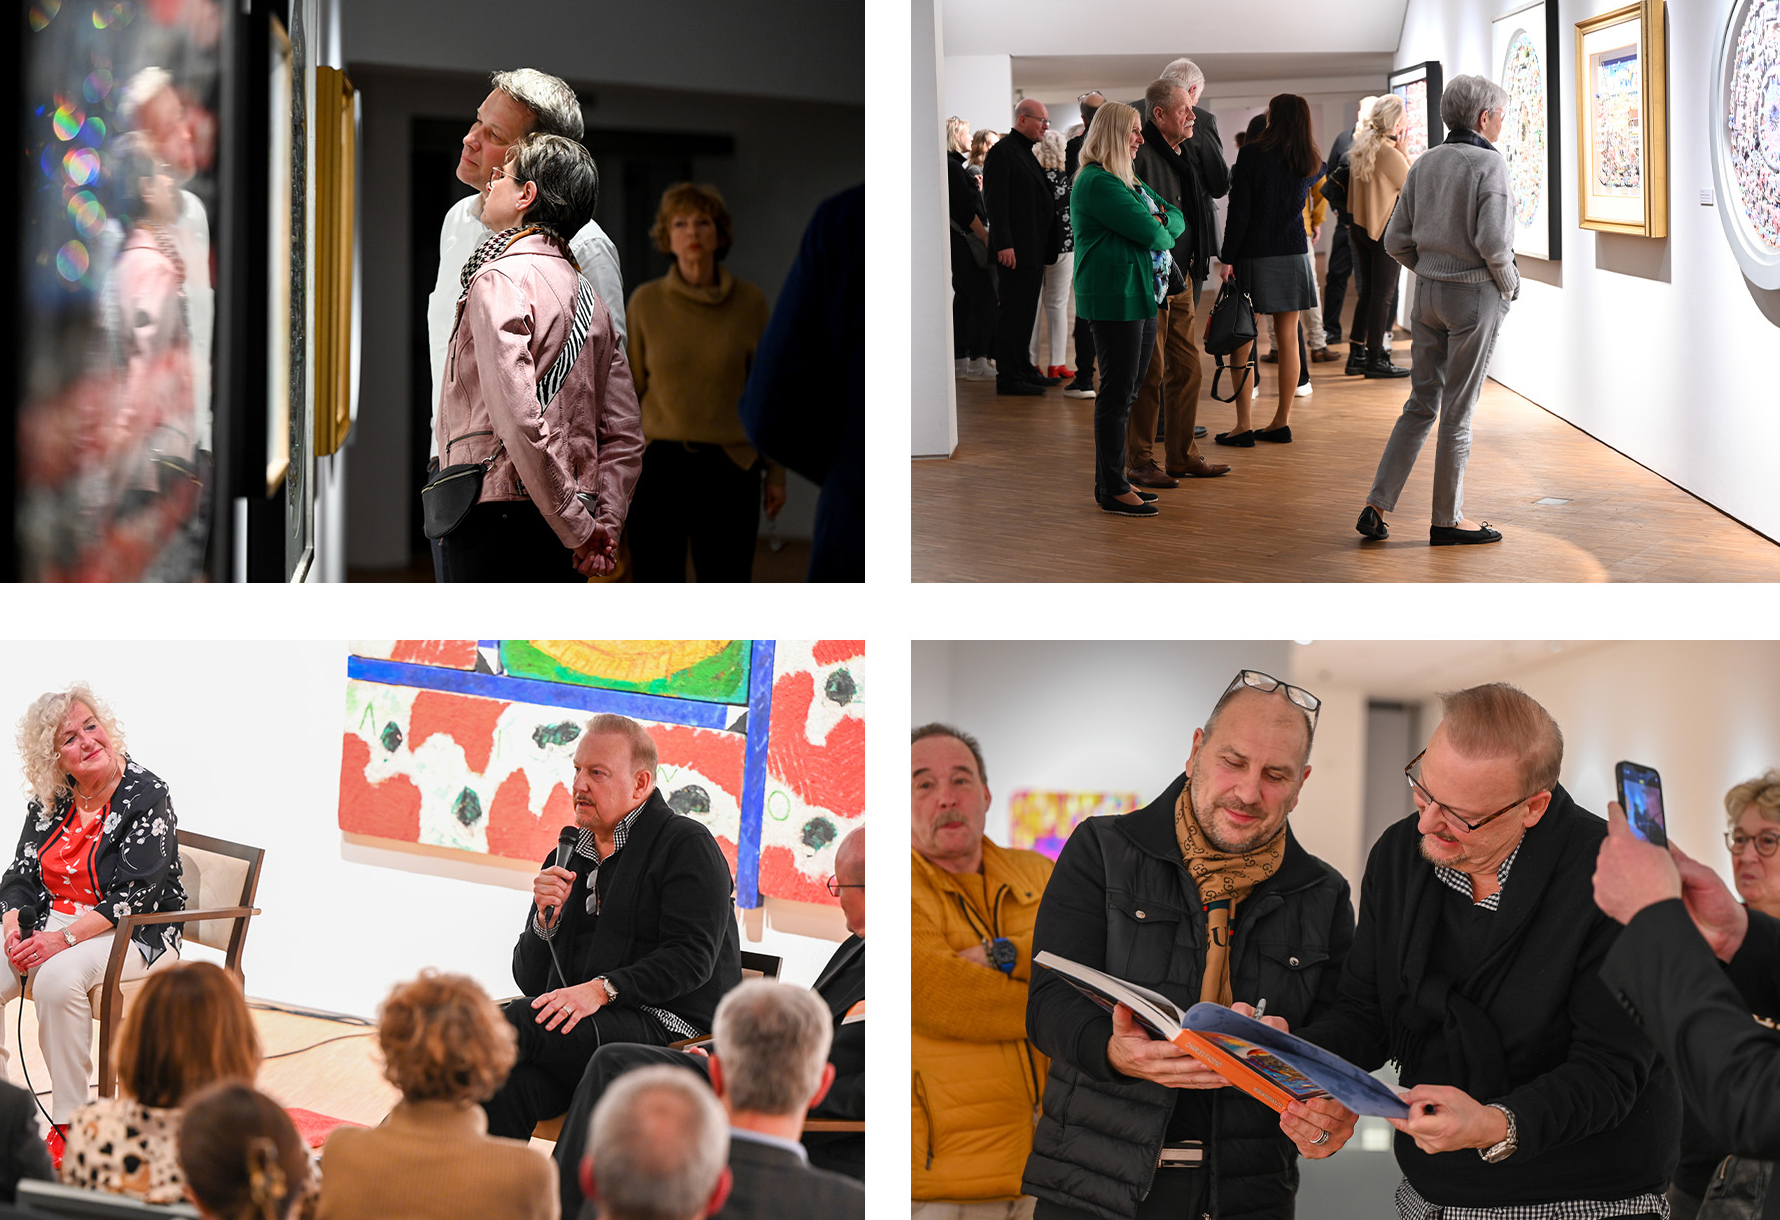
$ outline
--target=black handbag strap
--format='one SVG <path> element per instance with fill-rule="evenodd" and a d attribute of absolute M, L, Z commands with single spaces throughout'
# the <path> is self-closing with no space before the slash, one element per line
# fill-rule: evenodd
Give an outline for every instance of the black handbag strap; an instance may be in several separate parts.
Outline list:
<path fill-rule="evenodd" d="M 1220 402 L 1234 402 L 1241 391 L 1245 382 L 1257 369 L 1254 353 L 1255 344 L 1250 342 L 1250 359 L 1243 365 L 1225 365 L 1225 358 L 1221 355 L 1215 357 L 1216 365 L 1210 391 L 1212 398 Z M 1229 397 L 1218 395 L 1217 388 L 1219 379 L 1226 370 L 1232 373 L 1232 391 Z"/>

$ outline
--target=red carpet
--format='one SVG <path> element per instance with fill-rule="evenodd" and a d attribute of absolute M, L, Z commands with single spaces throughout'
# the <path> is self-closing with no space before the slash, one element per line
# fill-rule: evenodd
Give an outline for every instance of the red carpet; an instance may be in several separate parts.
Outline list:
<path fill-rule="evenodd" d="M 286 1110 L 300 1135 L 311 1148 L 320 1148 L 329 1134 L 337 1127 L 346 1126 L 358 1127 L 363 1125 L 293 1107 Z"/>

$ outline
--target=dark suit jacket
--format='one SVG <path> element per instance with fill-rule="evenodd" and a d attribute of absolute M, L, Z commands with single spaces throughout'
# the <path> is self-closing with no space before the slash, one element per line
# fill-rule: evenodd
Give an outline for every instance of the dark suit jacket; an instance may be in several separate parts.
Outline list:
<path fill-rule="evenodd" d="M 805 1165 L 793 1152 L 732 1134 L 729 1159 L 734 1181 L 730 1197 L 715 1220 L 845 1220 L 864 1217 L 863 1186 L 849 1178 Z"/>
<path fill-rule="evenodd" d="M 36 1104 L 28 1092 L 7 1082 L 0 1081 L 0 1201 L 15 1202 L 18 1182 L 23 1178 L 56 1181 L 56 1171 L 36 1124 Z"/>
<path fill-rule="evenodd" d="M 829 1007 L 835 1023 L 829 1058 L 836 1071 L 835 1080 L 822 1102 L 809 1113 L 812 1119 L 865 1119 L 865 1021 L 844 1022 L 848 1011 L 865 999 L 865 960 L 863 939 L 854 935 L 841 944 L 812 987 Z M 845 1133 L 806 1133 L 803 1141 L 814 1165 L 862 1180 L 864 1175 L 864 1135 Z"/>
<path fill-rule="evenodd" d="M 983 190 L 989 218 L 989 246 L 992 253 L 1012 248 L 1018 262 L 1042 267 L 1054 259 L 1061 248 L 1061 221 L 1056 208 L 1053 186 L 1031 150 L 1033 143 L 1016 131 L 1010 131 L 985 156 Z"/>
<path fill-rule="evenodd" d="M 618 992 L 614 1008 L 657 1007 L 674 1013 L 704 1033 L 710 1030 L 717 1001 L 742 979 L 731 875 L 726 861 L 708 830 L 694 819 L 678 814 L 653 790 L 631 827 L 625 845 L 600 868 L 597 882 L 601 914 L 587 912 L 587 880 L 593 862 L 574 852 L 569 863 L 576 878 L 553 941 L 571 986 L 604 975 Z M 528 909 L 526 924 L 514 951 L 514 979 L 528 997 L 557 987 L 548 945 L 531 929 L 535 909 Z"/>
<path fill-rule="evenodd" d="M 1194 134 L 1185 141 L 1177 154 L 1161 139 L 1143 98 L 1133 104 L 1144 120 L 1145 144 L 1136 155 L 1137 176 L 1183 212 L 1186 225 L 1173 250 L 1175 261 L 1196 287 L 1208 277 L 1210 261 L 1217 256 L 1220 243 L 1214 200 L 1228 195 L 1231 178 L 1214 113 L 1195 107 Z"/>

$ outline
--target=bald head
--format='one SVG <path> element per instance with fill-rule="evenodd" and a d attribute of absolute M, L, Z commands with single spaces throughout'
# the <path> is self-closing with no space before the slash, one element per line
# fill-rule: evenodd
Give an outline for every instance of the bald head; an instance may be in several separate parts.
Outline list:
<path fill-rule="evenodd" d="M 865 880 L 865 828 L 860 826 L 843 838 L 836 850 L 834 866 L 834 877 L 840 888 L 838 899 L 850 933 L 863 937 L 865 908 L 864 888 Z"/>
<path fill-rule="evenodd" d="M 1023 99 L 1015 108 L 1014 130 L 1029 140 L 1035 141 L 1041 138 L 1048 127 L 1048 111 L 1044 104 L 1034 99 Z"/>

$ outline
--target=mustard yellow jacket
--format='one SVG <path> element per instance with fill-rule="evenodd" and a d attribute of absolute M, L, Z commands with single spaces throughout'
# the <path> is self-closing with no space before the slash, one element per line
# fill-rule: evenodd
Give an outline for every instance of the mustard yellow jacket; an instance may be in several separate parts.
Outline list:
<path fill-rule="evenodd" d="M 1035 919 L 1053 861 L 1035 852 L 1002 848 L 985 839 L 983 869 L 988 910 L 979 909 L 952 877 L 912 851 L 911 999 L 913 1092 L 912 1193 L 915 1200 L 983 1201 L 1017 1199 L 1049 1062 L 1027 1041 L 1025 1013 Z M 1019 954 L 1011 976 L 964 961 L 956 952 L 997 937 L 1013 940 Z"/>

